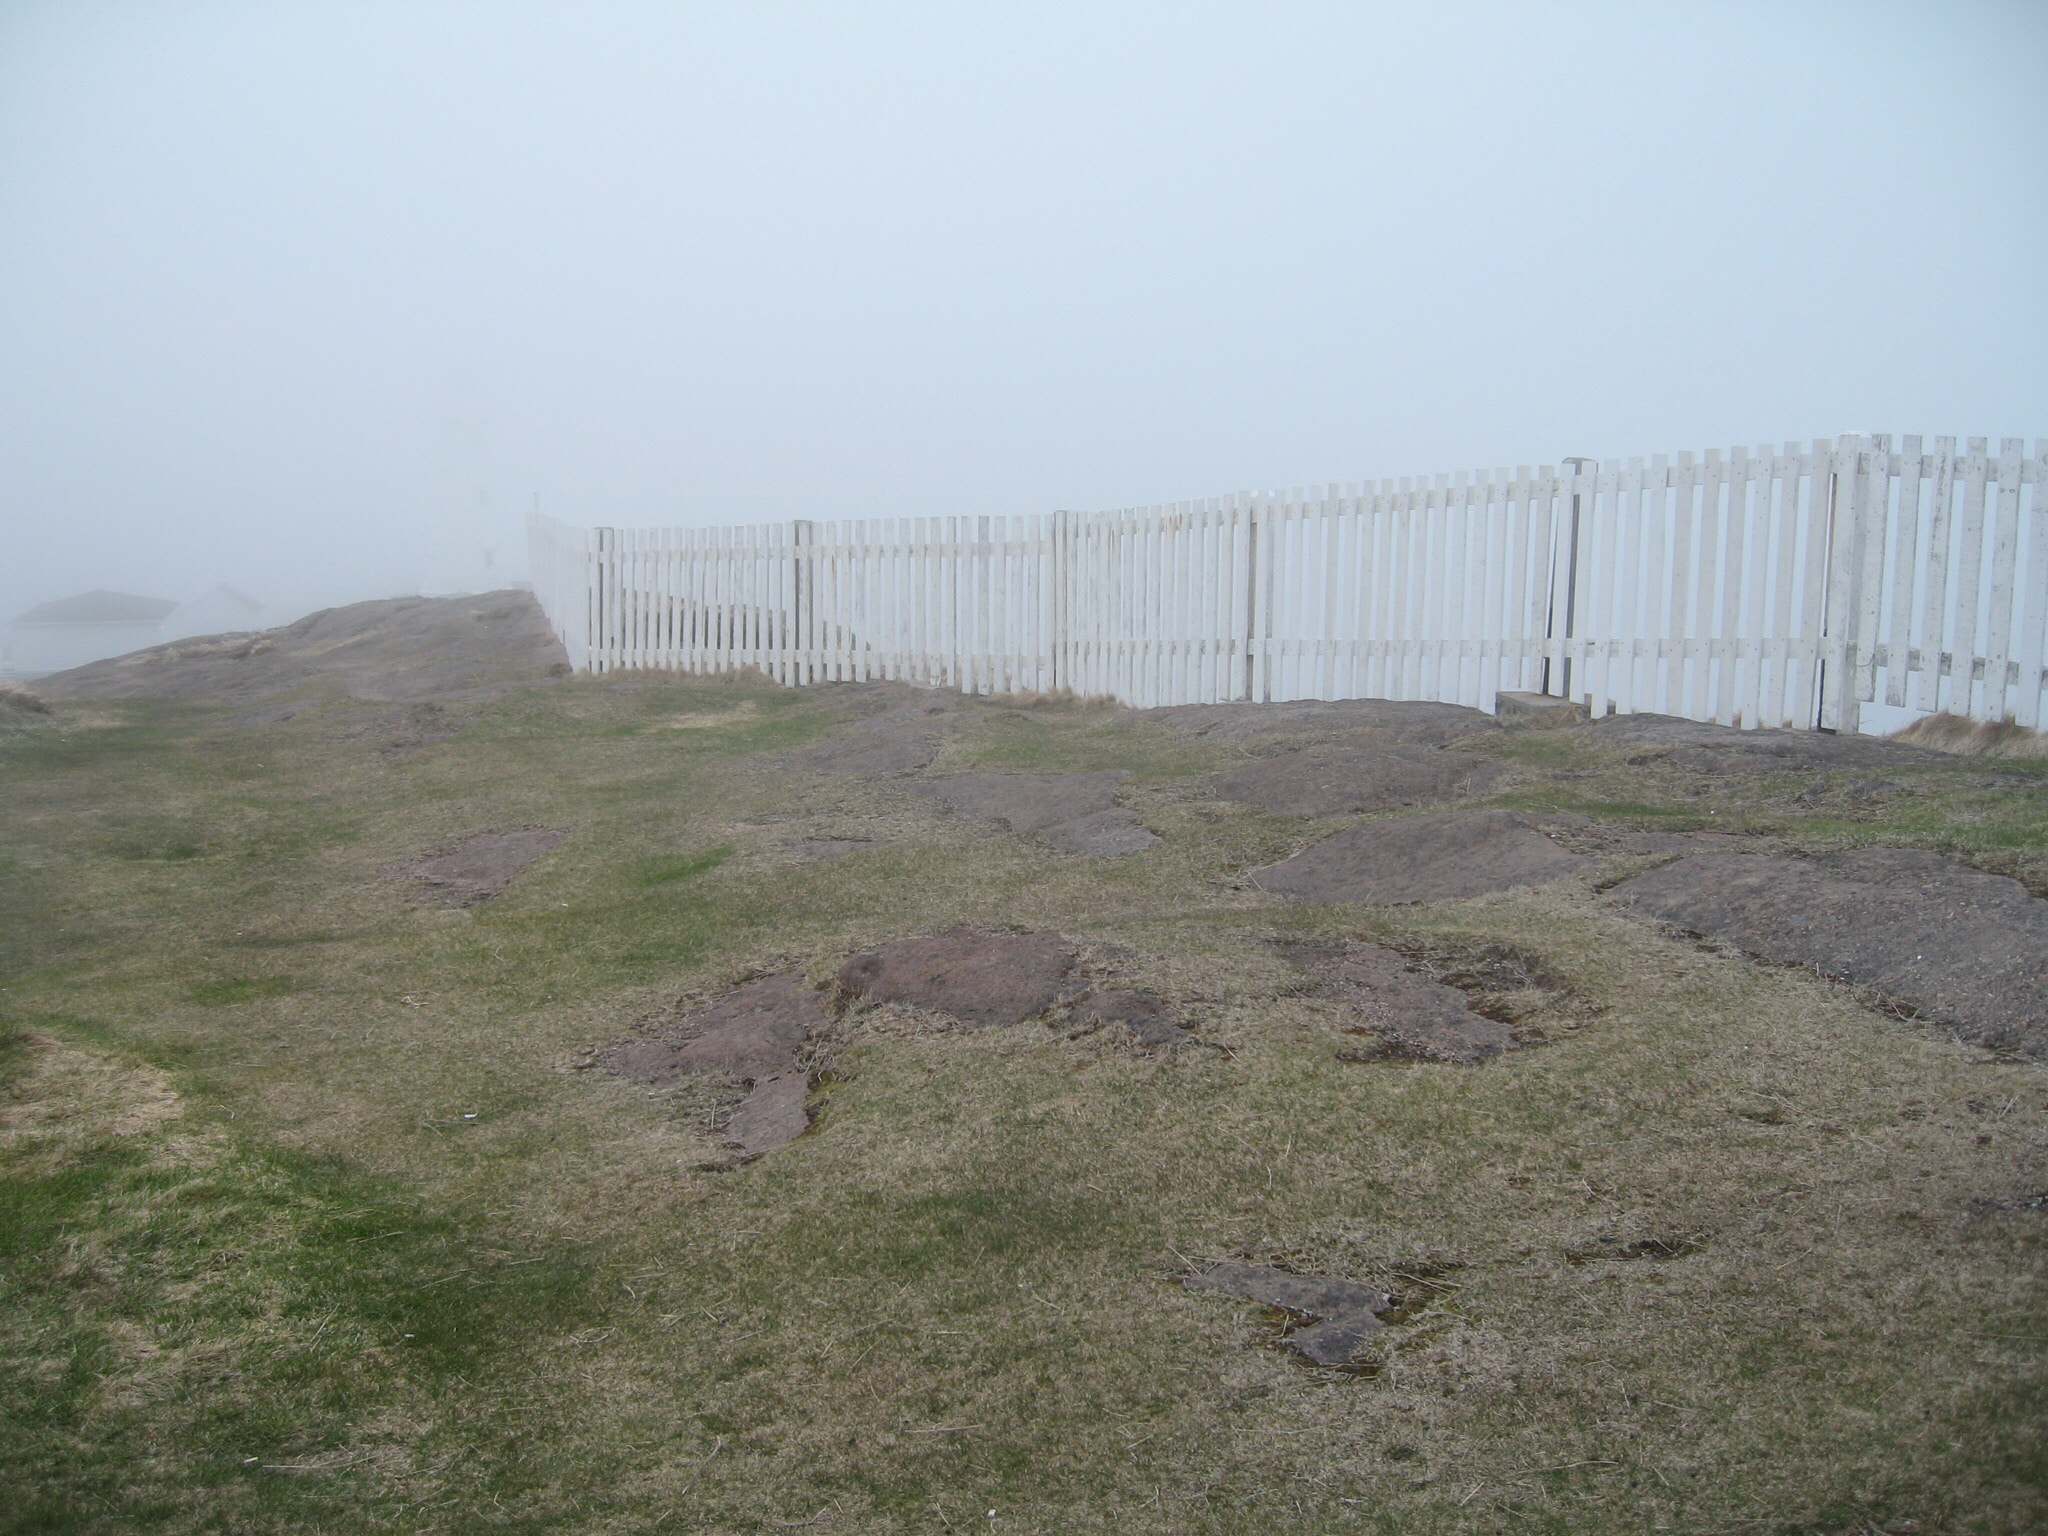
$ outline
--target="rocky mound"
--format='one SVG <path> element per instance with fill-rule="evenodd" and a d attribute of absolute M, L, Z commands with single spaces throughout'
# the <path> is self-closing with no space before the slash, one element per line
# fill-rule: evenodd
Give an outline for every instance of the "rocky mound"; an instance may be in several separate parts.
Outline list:
<path fill-rule="evenodd" d="M 1468 811 L 1417 815 L 1354 827 L 1320 841 L 1283 862 L 1253 872 L 1253 881 L 1268 891 L 1322 904 L 1362 901 L 1401 903 L 1463 898 L 1564 878 L 1585 862 L 1542 833 L 1523 814 L 1507 811 Z"/>
<path fill-rule="evenodd" d="M 1107 858 L 1137 851 L 1157 843 L 1158 837 L 1138 822 L 1134 814 L 1116 804 L 1115 791 L 1128 772 L 1117 770 L 1094 773 L 967 775 L 940 778 L 918 786 L 919 792 L 934 796 L 959 813 L 995 822 L 1020 836 L 1034 836 L 1058 850 Z"/>
<path fill-rule="evenodd" d="M 2015 882 L 1921 850 L 1881 848 L 1822 854 L 1804 858 L 1719 853 L 1684 857 L 1616 887 L 1627 904 L 1689 932 L 1722 941 L 1765 959 L 1814 968 L 1872 989 L 1985 1045 L 2048 1056 L 2048 905 Z"/>
<path fill-rule="evenodd" d="M 530 593 L 503 591 L 476 596 L 390 599 L 324 610 L 286 626 L 257 633 L 180 640 L 52 675 L 38 684 L 50 697 L 128 697 L 249 703 L 278 699 L 298 691 L 391 702 L 482 700 L 512 687 L 568 675 L 567 657 Z"/>

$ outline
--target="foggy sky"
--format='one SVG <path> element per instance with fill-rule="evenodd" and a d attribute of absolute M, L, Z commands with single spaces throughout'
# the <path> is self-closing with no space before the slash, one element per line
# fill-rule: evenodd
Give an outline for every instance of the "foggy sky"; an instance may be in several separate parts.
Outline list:
<path fill-rule="evenodd" d="M 0 4 L 0 615 L 91 585 L 184 599 L 226 579 L 288 615 L 326 601 L 497 584 L 524 573 L 523 510 L 619 524 L 1088 508 L 1329 481 L 1872 431 L 2048 436 L 2048 6 L 814 6 Z"/>

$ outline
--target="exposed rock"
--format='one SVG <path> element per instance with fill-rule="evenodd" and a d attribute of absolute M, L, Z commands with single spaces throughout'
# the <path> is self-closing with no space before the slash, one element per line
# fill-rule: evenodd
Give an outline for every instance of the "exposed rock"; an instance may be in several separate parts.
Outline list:
<path fill-rule="evenodd" d="M 1768 960 L 1813 967 L 1871 989 L 1988 1046 L 2048 1055 L 2048 905 L 2014 881 L 1921 850 L 1880 848 L 1794 857 L 1716 853 L 1695 855 L 1648 872 L 1615 888 L 1623 902 L 1685 930 L 1731 944 Z"/>
<path fill-rule="evenodd" d="M 483 700 L 516 686 L 540 683 L 569 675 L 567 656 L 530 593 L 503 591 L 474 596 L 380 600 L 317 612 L 289 625 L 253 634 L 182 639 L 43 678 L 37 686 L 52 696 L 206 699 L 251 703 L 307 688 L 373 701 Z"/>
<path fill-rule="evenodd" d="M 570 835 L 565 829 L 535 828 L 512 832 L 479 834 L 426 859 L 411 870 L 412 877 L 436 891 L 449 895 L 464 905 L 476 905 L 488 900 L 509 887 L 530 865 Z"/>
<path fill-rule="evenodd" d="M 998 823 L 1019 836 L 1035 835 L 1048 844 L 1064 851 L 1107 857 L 1138 851 L 1160 840 L 1115 801 L 1115 790 L 1127 771 L 1115 770 L 1095 773 L 963 775 L 934 779 L 918 786 L 920 792 L 935 796 L 957 812 Z"/>
<path fill-rule="evenodd" d="M 1495 810 L 1426 814 L 1370 823 L 1329 836 L 1282 863 L 1252 872 L 1254 881 L 1265 890 L 1323 904 L 1362 901 L 1401 903 L 1464 898 L 1564 878 L 1584 862 L 1536 829 L 1527 817 L 1511 811 Z"/>
<path fill-rule="evenodd" d="M 1269 1267 L 1225 1262 L 1184 1278 L 1191 1288 L 1215 1290 L 1272 1306 L 1300 1316 L 1325 1320 L 1317 1326 L 1295 1330 L 1284 1339 L 1287 1346 L 1319 1365 L 1334 1366 L 1350 1362 L 1364 1341 L 1383 1326 L 1376 1315 L 1392 1306 L 1392 1298 L 1374 1288 L 1337 1277 L 1296 1275 Z"/>
<path fill-rule="evenodd" d="M 1210 783 L 1225 798 L 1252 803 L 1283 814 L 1316 817 L 1378 811 L 1424 803 L 1441 802 L 1486 790 L 1504 774 L 1500 766 L 1442 749 L 1383 744 L 1370 738 L 1283 754 L 1219 776 Z"/>
<path fill-rule="evenodd" d="M 1141 1046 L 1150 1049 L 1189 1042 L 1193 1037 L 1189 1030 L 1175 1021 L 1165 1001 L 1150 992 L 1116 989 L 1094 992 L 1075 1005 L 1070 1016 L 1071 1022 L 1085 1027 L 1120 1024 L 1127 1028 Z"/>
<path fill-rule="evenodd" d="M 1397 953 L 1376 946 L 1344 943 L 1282 945 L 1282 954 L 1314 979 L 1315 994 L 1344 1004 L 1354 1022 L 1351 1027 L 1378 1035 L 1384 1057 L 1468 1064 L 1495 1056 L 1514 1045 L 1514 1033 L 1507 1025 L 1472 1011 L 1466 993 L 1432 978 Z"/>
<path fill-rule="evenodd" d="M 839 980 L 852 994 L 908 1003 L 946 1013 L 974 1029 L 1014 1024 L 1043 1011 L 1057 999 L 1072 963 L 1063 939 L 1056 933 L 993 933 L 962 926 L 934 936 L 905 940 L 851 957 L 839 971 Z"/>
<path fill-rule="evenodd" d="M 807 1105 L 809 1086 L 804 1073 L 794 1071 L 758 1079 L 750 1092 L 730 1117 L 725 1129 L 726 1141 L 746 1154 L 756 1154 L 800 1136 L 808 1126 Z"/>
<path fill-rule="evenodd" d="M 1305 700 L 1274 703 L 1237 702 L 1169 707 L 1146 712 L 1138 718 L 1157 721 L 1180 733 L 1221 741 L 1240 741 L 1295 737 L 1329 739 L 1370 729 L 1380 741 L 1435 745 L 1498 728 L 1498 721 L 1480 710 L 1436 702 L 1351 699 L 1331 701 Z"/>

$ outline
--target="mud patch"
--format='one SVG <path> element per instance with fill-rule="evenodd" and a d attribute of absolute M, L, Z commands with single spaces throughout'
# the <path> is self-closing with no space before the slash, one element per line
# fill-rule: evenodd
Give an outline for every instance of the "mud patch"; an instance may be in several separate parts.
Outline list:
<path fill-rule="evenodd" d="M 1424 814 L 1355 827 L 1326 838 L 1281 863 L 1252 872 L 1252 880 L 1264 890 L 1319 904 L 1367 901 L 1395 904 L 1463 898 L 1566 878 L 1586 862 L 1540 832 L 1528 817 L 1507 810 Z"/>
<path fill-rule="evenodd" d="M 1504 775 L 1502 767 L 1444 750 L 1366 741 L 1289 753 L 1218 776 L 1210 784 L 1221 797 L 1254 804 L 1285 815 L 1317 817 L 1386 810 L 1426 803 L 1440 803 L 1487 790 Z"/>
<path fill-rule="evenodd" d="M 2048 1056 L 2048 905 L 2015 882 L 1921 850 L 1879 848 L 1796 857 L 1705 853 L 1660 867 L 1614 888 L 1628 905 L 1686 931 L 1726 943 L 1768 960 L 1812 968 L 1865 987 L 1984 1046 Z"/>
<path fill-rule="evenodd" d="M 1058 850 L 1100 857 L 1115 857 L 1157 844 L 1158 837 L 1138 822 L 1134 814 L 1116 804 L 1115 791 L 1127 771 L 1113 770 L 1093 773 L 1049 774 L 963 775 L 937 779 L 918 786 L 919 792 L 938 798 L 957 813 L 1000 824 L 1018 836 L 1034 836 Z"/>
<path fill-rule="evenodd" d="M 1282 944 L 1280 953 L 1311 978 L 1311 994 L 1341 1004 L 1347 1017 L 1346 1031 L 1376 1037 L 1376 1048 L 1368 1052 L 1345 1053 L 1343 1059 L 1363 1061 L 1401 1059 L 1466 1065 L 1496 1056 L 1517 1044 L 1515 1031 L 1507 1022 L 1476 1012 L 1466 991 L 1437 979 L 1425 967 L 1391 950 L 1363 944 Z"/>
<path fill-rule="evenodd" d="M 1014 1024 L 1040 1013 L 1057 1000 L 1073 964 L 1064 939 L 1056 933 L 994 933 L 963 926 L 932 936 L 902 941 L 851 957 L 837 973 L 841 985 L 854 996 L 906 1003 L 942 1012 L 976 1029 Z"/>
<path fill-rule="evenodd" d="M 1110 1026 L 1121 1026 L 1142 1047 L 1149 1050 L 1186 1043 L 1194 1039 L 1190 1029 L 1176 1021 L 1167 1003 L 1155 994 L 1143 991 L 1115 989 L 1093 992 L 1078 1002 L 1068 1015 L 1074 1037 Z"/>
<path fill-rule="evenodd" d="M 432 856 L 410 870 L 413 879 L 467 907 L 480 904 L 502 893 L 534 862 L 570 835 L 566 829 L 534 828 L 514 832 L 479 834 Z"/>
<path fill-rule="evenodd" d="M 1295 1328 L 1283 1337 L 1286 1347 L 1319 1366 L 1341 1366 L 1351 1362 L 1364 1342 L 1383 1327 L 1379 1314 L 1391 1309 L 1395 1299 L 1372 1287 L 1336 1277 L 1298 1275 L 1264 1266 L 1224 1262 L 1183 1278 L 1189 1288 L 1212 1290 L 1258 1302 L 1300 1318 L 1314 1320 L 1311 1326 Z"/>

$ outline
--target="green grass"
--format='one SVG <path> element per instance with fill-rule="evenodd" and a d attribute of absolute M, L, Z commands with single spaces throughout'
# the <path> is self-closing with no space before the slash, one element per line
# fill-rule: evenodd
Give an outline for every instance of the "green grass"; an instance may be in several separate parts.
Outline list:
<path fill-rule="evenodd" d="M 1646 1530 L 2021 1532 L 2048 1522 L 2043 1220 L 2010 1202 L 2041 1187 L 2048 1104 L 2038 1065 L 1989 1057 L 1802 974 L 1705 951 L 1627 917 L 1600 890 L 1629 860 L 1557 887 L 1429 908 L 1306 909 L 1266 897 L 1241 879 L 1318 831 L 1207 797 L 1200 780 L 1249 753 L 1095 706 L 977 704 L 949 736 L 936 772 L 1132 769 L 1125 798 L 1165 840 L 1121 861 L 1073 859 L 960 820 L 896 785 L 807 776 L 781 753 L 848 727 L 845 695 L 742 682 L 631 678 L 526 690 L 466 710 L 454 739 L 385 755 L 368 705 L 333 704 L 254 729 L 200 706 L 63 705 L 57 725 L 0 735 L 0 1490 L 2 1531 L 1632 1532 Z M 1159 989 L 1217 1046 L 1156 1057 L 1037 1025 L 963 1034 L 901 1009 L 853 1010 L 839 1027 L 806 1137 L 733 1169 L 704 1130 L 716 1085 L 661 1099 L 577 1061 L 749 973 L 794 964 L 822 981 L 854 949 L 961 921 L 1058 928 L 1094 976 Z M 1785 848 L 1912 842 L 2048 885 L 2048 769 L 1968 759 L 1876 775 L 1684 776 L 1555 732 L 1486 742 L 1512 772 L 1493 801 L 1658 829 L 1742 830 Z M 1343 1063 L 1337 1018 L 1301 990 L 1268 941 L 1334 934 L 1530 956 L 1562 995 L 1538 1045 L 1477 1069 Z M 1173 1284 L 1174 1265 L 1234 1254 L 1402 1289 L 1403 1317 L 1355 1375 L 1299 1368 L 1259 1309 Z M 560 826 L 571 835 L 486 907 L 441 907 L 403 875 L 422 854 L 479 829 Z M 808 835 L 871 839 L 850 857 L 805 865 L 788 850 Z"/>

